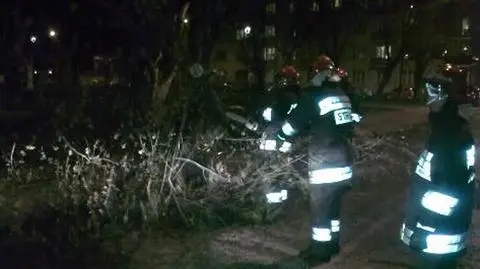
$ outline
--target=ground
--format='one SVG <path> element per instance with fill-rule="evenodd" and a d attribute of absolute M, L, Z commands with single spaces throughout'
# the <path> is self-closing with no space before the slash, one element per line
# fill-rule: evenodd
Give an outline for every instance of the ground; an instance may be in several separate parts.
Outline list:
<path fill-rule="evenodd" d="M 321 269 L 339 268 L 344 269 L 382 269 L 415 268 L 415 257 L 399 242 L 399 231 L 402 220 L 404 204 L 413 166 L 423 146 L 426 132 L 426 108 L 421 106 L 411 106 L 407 107 L 392 105 L 384 109 L 370 108 L 372 113 L 364 118 L 357 131 L 358 140 L 357 144 L 363 147 L 363 154 L 355 165 L 354 189 L 345 197 L 343 208 L 344 219 L 342 224 L 343 234 L 342 243 L 343 247 L 342 252 L 329 263 L 314 268 Z M 296 255 L 307 245 L 309 236 L 308 211 L 305 201 L 300 200 L 288 209 L 286 217 L 276 224 L 270 225 L 244 227 L 231 227 L 209 232 L 174 233 L 170 231 L 158 230 L 150 231 L 147 238 L 142 237 L 136 232 L 124 237 L 121 242 L 108 242 L 108 248 L 115 250 L 135 250 L 133 256 L 125 261 L 121 260 L 120 264 L 133 269 L 201 269 L 205 268 L 220 269 L 275 269 L 285 268 L 296 269 L 305 268 Z M 28 190 L 21 190 L 21 197 L 11 196 L 19 193 L 2 185 L 0 204 L 4 210 L 0 210 L 0 219 L 4 218 L 2 212 L 15 215 L 15 223 L 9 226 L 14 229 L 23 223 L 22 214 L 15 214 L 28 208 L 37 215 L 45 215 L 39 199 L 44 196 L 52 196 L 52 189 L 30 184 Z M 4 268 L 5 262 L 13 260 L 32 261 L 19 267 L 8 268 L 54 268 L 50 266 L 40 266 L 43 246 L 22 247 L 16 257 L 10 254 L 20 247 L 20 243 L 2 241 L 0 245 L 0 268 Z M 480 261 L 480 214 L 477 210 L 474 218 L 472 248 L 462 260 L 461 268 L 478 268 Z M 63 234 L 58 229 L 65 229 L 69 222 L 60 224 L 45 221 L 41 228 L 56 234 Z M 75 260 L 76 268 L 124 268 L 110 265 L 82 266 L 80 261 Z M 476 137 L 480 139 L 480 111 L 475 118 L 473 126 Z M 92 253 L 96 251 L 94 244 L 82 250 L 72 249 L 75 253 L 83 252 Z M 376 145 L 365 148 L 364 140 L 375 141 Z M 105 253 L 102 260 L 111 261 Z M 57 248 L 67 248 L 60 244 Z M 4 232 L 0 226 L 0 234 Z"/>
<path fill-rule="evenodd" d="M 396 107 L 394 111 L 373 115 L 365 119 L 359 128 L 359 133 L 364 136 L 374 134 L 378 136 L 389 134 L 387 138 L 380 139 L 381 145 L 373 155 L 378 156 L 357 164 L 354 168 L 357 172 L 354 189 L 347 195 L 343 206 L 344 220 L 342 224 L 343 230 L 343 251 L 329 263 L 314 268 L 321 269 L 334 268 L 357 269 L 374 269 L 415 268 L 415 257 L 399 242 L 399 233 L 410 175 L 413 164 L 422 148 L 425 135 L 425 123 L 427 110 L 423 107 L 412 107 L 406 108 Z M 306 246 L 309 237 L 308 212 L 304 203 L 299 202 L 280 223 L 268 226 L 229 228 L 210 233 L 194 234 L 168 239 L 162 236 L 146 240 L 136 253 L 131 268 L 245 268 L 304 268 L 300 261 L 294 257 Z M 476 261 L 480 261 L 480 257 L 476 250 L 480 249 L 480 217 L 477 211 L 474 218 L 473 245 L 469 253 L 464 257 L 460 268 L 477 268 Z M 480 139 L 480 115 L 476 115 L 474 124 L 476 136 Z"/>

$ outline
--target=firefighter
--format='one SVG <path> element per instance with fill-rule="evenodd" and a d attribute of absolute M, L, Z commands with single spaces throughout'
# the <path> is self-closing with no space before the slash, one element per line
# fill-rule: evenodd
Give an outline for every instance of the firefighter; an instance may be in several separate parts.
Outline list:
<path fill-rule="evenodd" d="M 327 262 L 341 250 L 339 242 L 341 225 L 340 208 L 342 196 L 351 185 L 353 156 L 349 141 L 353 132 L 354 122 L 352 118 L 352 106 L 348 97 L 341 87 L 339 74 L 335 73 L 333 61 L 327 55 L 320 55 L 311 66 L 310 79 L 310 85 L 306 88 L 296 107 L 288 116 L 277 136 L 278 141 L 285 141 L 292 142 L 293 138 L 300 136 L 308 139 L 308 170 L 311 210 L 311 235 L 309 247 L 300 253 L 300 257 L 304 258 L 309 263 L 313 265 Z"/>
<path fill-rule="evenodd" d="M 266 106 L 261 109 L 260 126 L 262 133 L 262 138 L 259 146 L 262 153 L 262 157 L 267 163 L 270 161 L 278 161 L 278 157 L 277 152 L 289 152 L 291 144 L 284 142 L 277 144 L 276 134 L 280 129 L 287 115 L 296 107 L 300 92 L 299 72 L 292 66 L 284 66 L 278 73 L 275 78 L 275 83 L 270 88 L 268 101 Z M 281 205 L 288 199 L 288 178 L 282 177 L 273 179 L 273 184 L 268 184 L 265 196 L 267 203 L 267 214 L 270 218 L 280 212 Z"/>
<path fill-rule="evenodd" d="M 410 188 L 410 195 L 407 201 L 406 213 L 400 236 L 404 244 L 421 254 L 422 261 L 426 263 L 422 268 L 455 268 L 457 258 L 464 252 L 469 236 L 472 214 L 474 203 L 473 199 L 475 175 L 474 167 L 475 161 L 475 142 L 470 127 L 469 122 L 473 109 L 466 99 L 466 71 L 451 64 L 445 64 L 426 78 L 429 112 L 428 118 L 430 131 L 425 148 L 418 161 Z"/>

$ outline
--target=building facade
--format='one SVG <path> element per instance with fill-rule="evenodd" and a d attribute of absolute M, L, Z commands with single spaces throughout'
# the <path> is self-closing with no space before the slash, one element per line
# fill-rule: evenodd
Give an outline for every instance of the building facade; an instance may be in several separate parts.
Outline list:
<path fill-rule="evenodd" d="M 388 75 L 383 92 L 388 92 L 398 88 L 415 87 L 417 75 L 415 69 L 419 66 L 418 59 L 424 51 L 432 54 L 431 59 L 447 56 L 471 55 L 470 35 L 471 29 L 468 6 L 461 1 L 436 1 L 436 5 L 404 1 L 382 0 L 332 0 L 328 1 L 312 0 L 308 1 L 294 0 L 269 0 L 264 4 L 262 13 L 263 18 L 261 26 L 250 21 L 251 10 L 242 10 L 241 3 L 230 17 L 230 22 L 225 24 L 223 38 L 217 42 L 213 53 L 212 66 L 219 70 L 223 70 L 228 80 L 235 82 L 246 82 L 252 77 L 251 60 L 253 53 L 251 40 L 254 33 L 262 36 L 263 58 L 265 65 L 265 79 L 267 83 L 271 81 L 276 70 L 286 63 L 294 64 L 301 72 L 302 77 L 305 78 L 309 63 L 319 54 L 327 52 L 335 55 L 334 60 L 348 70 L 353 84 L 356 88 L 368 94 L 373 94 L 377 92 L 384 76 Z M 447 30 L 442 24 L 426 25 L 422 18 L 430 15 L 439 19 L 448 18 L 449 26 Z M 421 73 L 429 70 L 439 61 L 429 60 L 428 67 L 422 67 Z M 452 13 L 444 14 L 443 6 L 448 4 Z M 442 47 L 440 55 L 433 55 L 434 46 L 437 54 L 438 45 Z M 260 31 L 254 31 L 253 27 L 261 27 Z M 417 41 L 419 49 L 414 46 Z"/>

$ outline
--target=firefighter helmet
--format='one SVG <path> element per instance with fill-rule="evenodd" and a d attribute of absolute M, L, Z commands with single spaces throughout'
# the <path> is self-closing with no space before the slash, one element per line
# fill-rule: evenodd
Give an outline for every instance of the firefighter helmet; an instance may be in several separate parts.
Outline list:
<path fill-rule="evenodd" d="M 326 55 L 321 55 L 311 64 L 310 69 L 310 78 L 313 86 L 320 86 L 325 80 L 331 76 L 334 68 L 334 62 Z"/>
<path fill-rule="evenodd" d="M 448 96 L 450 96 L 456 99 L 462 100 L 464 95 L 466 95 L 466 71 L 459 67 L 450 63 L 446 63 L 439 66 L 426 76 L 425 80 L 426 82 L 426 89 L 429 99 L 429 103 L 444 99 Z"/>
<path fill-rule="evenodd" d="M 333 70 L 335 65 L 331 58 L 326 55 L 322 54 L 324 55 L 321 55 L 312 63 L 310 67 L 311 69 L 312 77 L 317 73 L 328 70 Z"/>
<path fill-rule="evenodd" d="M 290 65 L 287 65 L 282 68 L 277 75 L 277 77 L 276 81 L 279 87 L 284 87 L 292 85 L 299 85 L 299 80 L 300 76 L 295 67 Z"/>
<path fill-rule="evenodd" d="M 348 79 L 348 72 L 344 69 L 340 67 L 338 67 L 335 69 L 335 73 L 343 80 L 344 79 Z"/>

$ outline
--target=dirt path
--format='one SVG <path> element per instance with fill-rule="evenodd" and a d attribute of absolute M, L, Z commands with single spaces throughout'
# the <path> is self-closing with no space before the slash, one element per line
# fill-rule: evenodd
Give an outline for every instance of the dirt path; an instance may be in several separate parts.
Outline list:
<path fill-rule="evenodd" d="M 343 208 L 344 217 L 343 230 L 343 248 L 341 253 L 329 263 L 314 268 L 320 269 L 391 269 L 414 268 L 415 261 L 409 252 L 399 241 L 399 231 L 403 215 L 403 211 L 412 165 L 423 145 L 424 133 L 406 131 L 396 134 L 392 140 L 386 141 L 371 155 L 377 157 L 359 164 L 355 168 L 357 175 L 354 188 L 346 198 Z M 210 234 L 190 235 L 182 239 L 151 238 L 138 249 L 134 268 L 216 268 L 220 269 L 285 268 L 297 269 L 306 268 L 299 259 L 295 258 L 299 251 L 307 246 L 309 235 L 308 212 L 303 203 L 299 203 L 284 221 L 271 226 L 232 228 L 224 229 Z M 362 124 L 361 128 L 384 133 L 389 131 L 407 128 L 415 123 L 421 123 L 425 118 L 425 110 L 414 108 L 402 112 L 396 111 L 373 115 Z M 473 247 L 463 260 L 462 268 L 479 268 L 475 263 L 480 261 L 480 214 L 476 213 L 474 219 Z M 475 121 L 477 138 L 480 138 L 480 116 Z"/>

